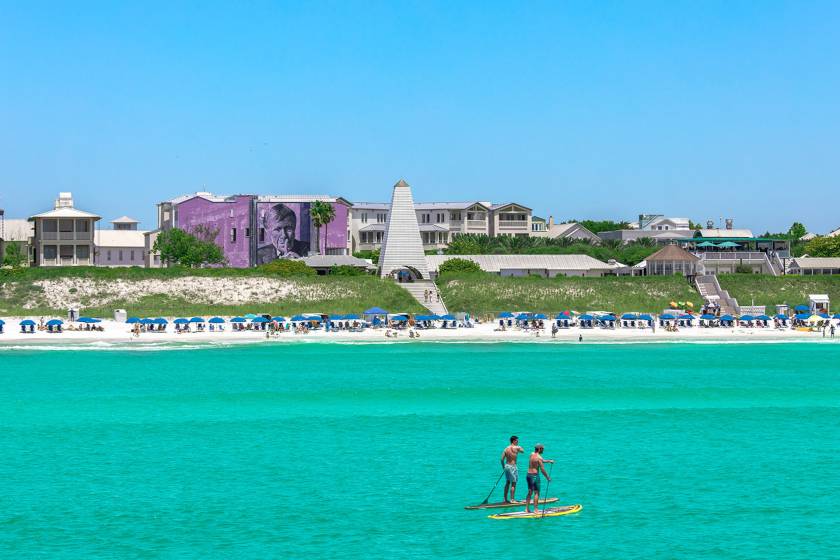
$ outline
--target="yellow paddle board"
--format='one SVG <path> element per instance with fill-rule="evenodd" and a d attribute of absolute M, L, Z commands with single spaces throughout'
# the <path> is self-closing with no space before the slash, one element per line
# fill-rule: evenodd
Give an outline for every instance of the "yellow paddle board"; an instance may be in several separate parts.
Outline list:
<path fill-rule="evenodd" d="M 518 501 L 498 502 L 470 506 L 466 506 L 465 509 L 470 510 L 485 509 L 519 507 L 524 507 L 525 503 L 523 499 Z M 539 504 L 544 504 L 557 502 L 559 498 L 553 497 L 551 498 L 541 499 Z"/>
<path fill-rule="evenodd" d="M 523 511 L 502 513 L 488 516 L 491 519 L 537 519 L 545 517 L 554 517 L 571 514 L 579 512 L 583 506 L 579 504 L 569 506 L 546 508 L 537 512 L 531 512 L 527 513 Z"/>

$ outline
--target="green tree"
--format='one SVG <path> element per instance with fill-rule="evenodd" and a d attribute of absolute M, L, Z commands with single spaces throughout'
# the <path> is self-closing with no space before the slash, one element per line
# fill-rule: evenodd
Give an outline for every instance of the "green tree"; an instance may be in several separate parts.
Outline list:
<path fill-rule="evenodd" d="M 211 264 L 225 264 L 225 259 L 221 248 L 212 241 L 203 240 L 179 228 L 174 228 L 160 232 L 154 244 L 153 251 L 160 253 L 161 260 L 171 265 L 175 264 L 190 267 L 196 267 Z M 205 239 L 210 237 L 215 238 L 218 233 L 203 227 L 199 232 Z"/>
<path fill-rule="evenodd" d="M 337 265 L 330 268 L 330 275 L 341 276 L 363 276 L 367 274 L 367 273 L 364 269 L 348 265 Z"/>
<path fill-rule="evenodd" d="M 19 243 L 15 242 L 10 242 L 5 245 L 5 255 L 3 256 L 2 263 L 5 266 L 10 266 L 14 268 L 20 268 L 24 263 L 26 258 Z"/>
<path fill-rule="evenodd" d="M 840 236 L 831 237 L 825 236 L 817 237 L 807 242 L 804 247 L 805 253 L 812 257 L 840 257 Z"/>
<path fill-rule="evenodd" d="M 466 273 L 470 273 L 483 272 L 479 265 L 470 259 L 453 258 L 445 261 L 439 266 L 439 274 Z"/>
<path fill-rule="evenodd" d="M 617 222 L 609 220 L 570 220 L 567 222 L 576 222 L 582 225 L 592 232 L 597 234 L 597 233 L 605 231 L 611 231 L 629 228 L 629 223 L 625 221 Z"/>
<path fill-rule="evenodd" d="M 311 205 L 310 210 L 310 214 L 313 224 L 316 229 L 316 253 L 320 255 L 320 231 L 321 227 L 328 227 L 328 224 L 335 218 L 335 210 L 332 204 L 325 202 L 316 200 Z"/>
<path fill-rule="evenodd" d="M 807 229 L 803 224 L 798 222 L 794 222 L 789 229 L 787 235 L 792 240 L 797 240 L 807 234 Z"/>

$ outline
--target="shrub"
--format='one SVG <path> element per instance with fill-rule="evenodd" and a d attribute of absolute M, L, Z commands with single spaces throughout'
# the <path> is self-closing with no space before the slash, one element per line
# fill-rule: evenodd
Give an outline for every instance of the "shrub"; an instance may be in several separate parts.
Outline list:
<path fill-rule="evenodd" d="M 265 273 L 283 277 L 300 276 L 313 276 L 317 274 L 315 270 L 307 265 L 303 261 L 288 259 L 279 259 L 257 267 Z"/>
<path fill-rule="evenodd" d="M 482 272 L 482 270 L 478 264 L 471 260 L 459 258 L 454 258 L 444 261 L 439 268 L 439 274 L 452 274 L 471 273 Z"/>
<path fill-rule="evenodd" d="M 342 276 L 362 276 L 368 273 L 363 269 L 348 265 L 339 265 L 331 267 L 330 272 L 331 275 Z"/>

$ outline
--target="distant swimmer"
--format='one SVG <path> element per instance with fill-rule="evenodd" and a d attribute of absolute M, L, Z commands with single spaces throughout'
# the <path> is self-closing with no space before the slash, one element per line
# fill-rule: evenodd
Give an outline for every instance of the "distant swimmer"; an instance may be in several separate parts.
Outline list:
<path fill-rule="evenodd" d="M 545 447 L 541 444 L 537 444 L 534 451 L 529 458 L 529 465 L 526 477 L 528 488 L 528 493 L 525 501 L 526 505 L 525 513 L 529 512 L 530 500 L 533 494 L 534 513 L 538 513 L 538 509 L 540 489 L 540 470 L 550 483 L 551 477 L 545 472 L 544 463 L 554 463 L 554 460 L 546 460 L 541 457 Z"/>
<path fill-rule="evenodd" d="M 524 449 L 518 445 L 519 437 L 513 434 L 510 438 L 510 445 L 504 449 L 501 458 L 501 462 L 506 479 L 504 490 L 504 502 L 514 501 L 515 490 L 518 479 L 517 457 L 518 453 L 524 453 Z"/>

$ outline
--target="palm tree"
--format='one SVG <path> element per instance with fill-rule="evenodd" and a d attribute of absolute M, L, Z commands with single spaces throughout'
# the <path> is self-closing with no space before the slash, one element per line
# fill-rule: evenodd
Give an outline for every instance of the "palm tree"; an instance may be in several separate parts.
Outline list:
<path fill-rule="evenodd" d="M 316 254 L 320 254 L 320 228 L 323 226 L 327 226 L 335 217 L 335 210 L 331 203 L 315 200 L 311 205 L 310 210 L 310 214 L 313 224 L 316 229 Z M 325 229 L 325 235 L 327 233 Z"/>

